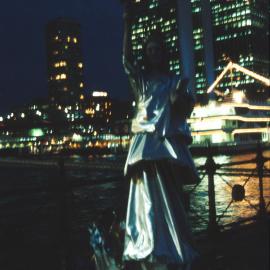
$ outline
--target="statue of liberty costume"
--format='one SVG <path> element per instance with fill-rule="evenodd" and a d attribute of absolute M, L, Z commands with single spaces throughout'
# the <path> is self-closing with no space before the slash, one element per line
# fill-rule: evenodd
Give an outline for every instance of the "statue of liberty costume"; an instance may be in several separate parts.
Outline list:
<path fill-rule="evenodd" d="M 190 115 L 194 105 L 194 99 L 192 93 L 187 89 L 176 90 L 181 86 L 181 81 L 179 76 L 172 74 L 165 75 L 152 78 L 142 71 L 135 70 L 124 57 L 124 67 L 136 97 L 137 111 L 133 120 L 131 129 L 133 134 L 125 166 L 124 173 L 130 180 L 129 196 L 127 209 L 125 239 L 123 259 L 127 261 L 131 260 L 167 264 L 187 265 L 197 258 L 197 253 L 192 244 L 192 239 L 181 196 L 181 188 L 183 184 L 195 184 L 199 179 L 190 153 L 187 145 L 192 141 L 186 118 Z M 181 93 L 176 96 L 176 92 Z"/>

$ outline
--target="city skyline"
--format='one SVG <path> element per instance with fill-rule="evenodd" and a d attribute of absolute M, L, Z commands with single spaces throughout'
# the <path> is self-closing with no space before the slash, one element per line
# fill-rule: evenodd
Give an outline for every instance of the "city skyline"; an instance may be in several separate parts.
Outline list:
<path fill-rule="evenodd" d="M 122 12 L 122 8 L 118 1 L 112 0 L 106 1 L 106 5 L 96 0 L 82 0 L 74 2 L 61 0 L 56 2 L 49 1 L 39 4 L 32 0 L 28 0 L 23 3 L 15 0 L 11 3 L 6 2 L 0 12 L 0 35 L 5 37 L 0 44 L 0 54 L 1 58 L 0 71 L 0 114 L 6 113 L 10 111 L 14 108 L 27 103 L 31 103 L 33 99 L 48 97 L 46 46 L 46 24 L 51 21 L 59 17 L 67 17 L 76 20 L 82 27 L 82 41 L 83 61 L 85 64 L 84 74 L 86 91 L 99 90 L 108 91 L 112 97 L 120 99 L 128 99 L 130 94 L 128 88 L 128 83 L 122 67 L 122 33 L 123 29 Z"/>
<path fill-rule="evenodd" d="M 2 53 L 0 69 L 0 113 L 6 113 L 14 108 L 31 102 L 37 98 L 50 96 L 50 87 L 48 81 L 49 73 L 47 69 L 50 60 L 46 59 L 46 25 L 58 18 L 70 18 L 81 26 L 82 48 L 83 54 L 80 61 L 83 65 L 83 89 L 88 96 L 93 90 L 106 91 L 114 98 L 127 100 L 131 96 L 127 80 L 122 67 L 122 40 L 123 32 L 122 7 L 118 1 L 111 0 L 106 5 L 93 1 L 81 1 L 75 5 L 68 2 L 60 6 L 61 0 L 53 9 L 50 2 L 42 7 L 38 7 L 33 4 L 30 9 L 25 5 L 19 15 L 24 16 L 28 14 L 18 25 L 19 17 L 8 13 L 3 17 L 9 18 L 10 25 L 2 24 L 0 31 L 6 39 L 0 44 L 0 49 Z M 213 48 L 204 42 L 211 43 L 204 35 L 209 27 L 210 20 L 206 24 L 205 14 L 201 10 L 205 9 L 205 1 L 198 1 L 191 1 L 192 7 L 193 22 L 189 21 L 193 28 L 194 50 L 196 72 L 187 70 L 190 75 L 194 74 L 193 80 L 196 80 L 197 93 L 205 92 L 208 85 L 213 82 L 214 70 L 217 76 L 217 61 L 219 61 L 219 53 L 215 54 L 215 68 L 212 59 L 207 63 L 202 59 L 209 55 L 209 49 Z M 192 65 L 187 64 L 192 57 L 191 50 L 183 50 L 187 45 L 185 40 L 193 37 L 185 34 L 180 39 L 180 58 L 184 69 L 179 72 L 185 74 L 187 69 L 192 69 Z M 179 1 L 178 5 L 181 4 L 181 10 L 177 17 L 181 26 L 186 19 L 184 1 Z M 133 30 L 136 37 L 143 24 L 139 21 L 145 17 L 138 14 L 139 23 Z M 176 33 L 172 32 L 169 46 L 178 43 Z M 155 17 L 156 1 L 150 0 L 150 9 Z M 176 20 L 171 18 L 160 25 L 165 32 L 167 23 L 171 24 Z M 174 71 L 179 70 L 179 63 L 174 61 L 171 66 Z M 8 32 L 10 36 L 4 34 L 16 24 L 15 31 Z M 212 27 L 216 27 L 215 22 L 216 15 L 213 15 Z M 19 2 L 15 1 L 15 12 L 20 6 Z M 25 27 L 26 22 L 39 22 L 35 24 L 32 23 L 29 27 Z M 40 19 L 37 15 L 38 10 L 43 12 Z M 220 42 L 215 41 L 213 45 L 215 49 Z M 105 7 L 112 7 L 110 14 Z M 215 34 L 212 38 L 218 40 L 219 36 Z M 138 35 L 135 39 L 137 46 L 142 46 L 137 44 Z M 201 47 L 206 52 L 198 51 Z M 27 0 L 27 4 L 31 4 L 31 0 Z M 17 19 L 10 20 L 13 15 Z M 37 28 L 43 31 L 35 32 Z M 171 5 L 170 13 L 174 10 Z M 47 7 L 49 14 L 45 13 Z M 204 57 L 200 58 L 204 53 Z"/>

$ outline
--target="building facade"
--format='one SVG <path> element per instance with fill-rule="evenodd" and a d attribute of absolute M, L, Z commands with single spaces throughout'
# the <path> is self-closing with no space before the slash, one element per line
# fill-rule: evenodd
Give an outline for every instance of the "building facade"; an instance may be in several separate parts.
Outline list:
<path fill-rule="evenodd" d="M 153 31 L 157 30 L 163 33 L 168 51 L 171 71 L 173 71 L 177 74 L 180 74 L 179 41 L 178 34 L 177 19 L 177 0 L 133 0 L 129 1 L 125 1 L 128 8 L 129 14 L 133 17 L 133 21 L 131 34 L 132 46 L 133 55 L 139 63 L 142 59 L 142 52 L 143 44 L 145 40 L 151 33 Z"/>
<path fill-rule="evenodd" d="M 246 0 L 241 1 L 237 0 L 228 1 L 210 0 L 211 7 L 214 43 L 215 65 L 216 74 L 222 73 L 221 72 L 230 60 L 238 64 L 255 72 L 268 77 L 269 75 L 269 6 L 268 0 Z M 253 99 L 265 94 L 262 93 L 268 89 L 261 89 L 254 79 L 240 72 L 235 72 L 229 76 L 218 85 L 219 89 L 224 91 L 228 89 L 232 90 L 234 88 L 244 90 L 249 98 Z"/>
<path fill-rule="evenodd" d="M 47 52 L 48 85 L 49 91 L 49 96 L 51 104 L 58 106 L 77 106 L 83 98 L 84 81 L 83 78 L 83 67 L 81 44 L 81 40 L 80 25 L 76 22 L 69 19 L 60 18 L 48 23 L 46 30 Z"/>
<path fill-rule="evenodd" d="M 150 32 L 156 29 L 160 29 L 164 33 L 170 57 L 170 67 L 172 71 L 183 76 L 187 76 L 193 81 L 191 86 L 193 87 L 197 95 L 204 94 L 207 92 L 207 88 L 214 82 L 215 78 L 219 75 L 230 60 L 257 73 L 265 76 L 269 76 L 269 31 L 268 27 L 269 19 L 269 5 L 267 0 L 247 0 L 243 1 L 235 0 L 226 1 L 214 0 L 193 0 L 189 1 L 183 0 L 125 0 L 128 8 L 135 18 L 132 27 L 132 48 L 134 56 L 140 61 L 142 57 L 142 45 L 144 40 Z M 218 89 L 222 91 L 229 89 L 240 88 L 246 92 L 249 98 L 256 98 L 260 96 L 265 96 L 264 92 L 270 90 L 260 88 L 254 79 L 236 71 L 234 74 L 229 75 L 218 85 Z"/>

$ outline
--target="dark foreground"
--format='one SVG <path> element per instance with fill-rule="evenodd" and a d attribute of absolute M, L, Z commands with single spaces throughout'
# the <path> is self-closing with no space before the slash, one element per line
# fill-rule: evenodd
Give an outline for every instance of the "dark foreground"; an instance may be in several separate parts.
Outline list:
<path fill-rule="evenodd" d="M 0 270 L 30 270 L 34 269 L 45 270 L 85 270 L 96 269 L 93 258 L 93 252 L 90 247 L 88 242 L 89 236 L 82 233 L 79 238 L 68 241 L 68 239 L 62 239 L 62 243 L 53 242 L 47 244 L 37 241 L 26 239 L 22 231 L 8 231 L 5 235 L 1 235 L 1 243 Z M 218 234 L 212 238 L 203 236 L 197 240 L 198 247 L 201 253 L 201 261 L 191 269 L 206 270 L 264 270 L 269 269 L 269 233 L 268 228 L 269 222 L 265 220 L 244 227 L 232 229 L 232 230 Z M 139 270 L 139 266 L 134 266 L 125 269 L 135 269 Z"/>
<path fill-rule="evenodd" d="M 89 170 L 89 168 L 75 170 L 71 169 L 64 171 L 56 167 L 42 169 L 38 168 L 14 167 L 8 168 L 5 163 L 0 169 L 0 270 L 96 270 L 93 257 L 93 251 L 90 245 L 90 237 L 88 231 L 88 226 L 96 221 L 105 233 L 109 248 L 116 259 L 121 260 L 121 246 L 123 242 L 123 235 L 115 233 L 108 233 L 113 222 L 119 222 L 125 215 L 123 206 L 126 205 L 128 185 L 119 172 L 107 172 L 103 170 Z M 196 234 L 196 242 L 202 258 L 192 270 L 264 270 L 269 268 L 269 213 L 244 224 L 236 223 L 229 228 L 218 233 L 213 230 L 211 235 L 205 231 Z M 112 209 L 117 209 L 117 220 L 112 213 Z M 139 270 L 137 265 L 131 269 Z"/>

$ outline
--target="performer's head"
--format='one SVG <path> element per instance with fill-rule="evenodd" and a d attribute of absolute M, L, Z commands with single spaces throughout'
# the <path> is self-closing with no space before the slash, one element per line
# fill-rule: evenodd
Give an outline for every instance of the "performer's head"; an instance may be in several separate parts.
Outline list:
<path fill-rule="evenodd" d="M 143 64 L 144 68 L 147 73 L 155 70 L 164 73 L 169 73 L 169 59 L 166 46 L 164 40 L 164 38 L 161 32 L 157 31 L 151 34 L 146 40 L 143 47 Z"/>

